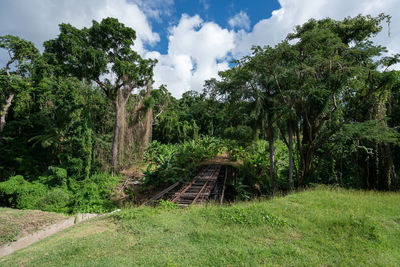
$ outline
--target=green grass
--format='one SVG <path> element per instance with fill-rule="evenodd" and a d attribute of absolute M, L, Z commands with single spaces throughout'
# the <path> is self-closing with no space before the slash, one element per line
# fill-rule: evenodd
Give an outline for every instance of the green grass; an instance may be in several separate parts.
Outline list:
<path fill-rule="evenodd" d="M 133 208 L 80 224 L 39 242 L 29 248 L 19 251 L 0 260 L 0 266 L 134 266 L 288 266 L 400 266 L 400 194 L 354 191 L 339 189 L 320 188 L 314 189 L 270 200 L 241 203 L 224 207 L 213 206 L 203 207 L 193 207 L 182 210 L 164 205 L 164 208 Z"/>
<path fill-rule="evenodd" d="M 35 232 L 44 228 L 49 225 L 61 220 L 65 219 L 68 217 L 61 214 L 50 212 L 46 212 L 35 210 L 20 210 L 0 207 L 0 246 L 15 241 L 25 235 Z"/>

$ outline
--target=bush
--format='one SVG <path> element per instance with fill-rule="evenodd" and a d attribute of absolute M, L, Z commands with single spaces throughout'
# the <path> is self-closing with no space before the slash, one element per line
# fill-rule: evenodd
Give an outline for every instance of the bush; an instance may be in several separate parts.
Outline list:
<path fill-rule="evenodd" d="M 111 196 L 116 185 L 119 180 L 119 177 L 112 176 L 107 173 L 102 173 L 98 174 L 95 174 L 90 177 L 83 180 L 80 184 L 81 185 L 75 194 L 74 208 L 73 211 L 76 212 L 86 212 L 90 213 L 94 212 L 98 213 L 102 213 L 111 211 L 115 206 L 111 200 Z"/>
<path fill-rule="evenodd" d="M 49 166 L 47 172 L 45 172 L 44 176 L 41 176 L 38 178 L 40 182 L 41 183 L 51 187 L 60 186 L 66 186 L 67 176 L 67 170 L 57 167 L 53 166 Z"/>
<path fill-rule="evenodd" d="M 251 127 L 243 125 L 240 125 L 236 127 L 229 127 L 224 130 L 224 137 L 233 140 L 237 140 L 241 145 L 245 145 L 246 144 L 251 143 L 252 139 L 253 141 L 255 136 L 254 132 Z"/>
<path fill-rule="evenodd" d="M 233 155 L 234 159 L 243 161 L 243 164 L 238 168 L 239 178 L 240 178 L 239 183 L 246 185 L 249 191 L 256 194 L 269 194 L 272 192 L 270 174 L 269 145 L 267 141 L 263 140 L 259 140 L 254 142 L 244 149 L 240 146 L 235 146 L 231 144 L 230 150 L 231 155 Z M 290 187 L 287 180 L 288 174 L 288 150 L 285 144 L 280 140 L 276 140 L 274 144 L 275 156 L 275 185 L 277 190 L 286 190 Z"/>
<path fill-rule="evenodd" d="M 0 192 L 1 198 L 5 205 L 10 206 L 14 208 L 25 209 L 38 209 L 38 202 L 45 196 L 47 191 L 47 187 L 40 183 L 31 183 L 25 180 L 23 176 L 18 175 L 12 177 L 8 180 L 0 183 Z"/>
<path fill-rule="evenodd" d="M 62 188 L 55 188 L 48 191 L 47 191 L 46 195 L 40 199 L 37 203 L 37 208 L 44 211 L 59 212 L 66 213 L 70 213 L 72 210 L 71 206 L 72 204 L 73 198 L 73 194 L 72 192 Z"/>
<path fill-rule="evenodd" d="M 144 172 L 145 176 L 145 183 L 148 185 L 158 185 L 175 182 L 181 179 L 191 179 L 196 174 L 199 163 L 206 159 L 215 157 L 226 148 L 226 142 L 221 139 L 206 136 L 201 138 L 196 139 L 179 144 L 174 145 L 170 144 L 165 145 L 155 141 L 151 143 L 144 157 L 151 162 L 148 167 Z"/>
<path fill-rule="evenodd" d="M 115 207 L 111 200 L 111 196 L 116 185 L 119 179 L 118 177 L 113 177 L 106 173 L 96 174 L 79 182 L 74 179 L 69 179 L 63 174 L 67 174 L 60 168 L 56 168 L 51 171 L 54 175 L 42 176 L 35 182 L 27 182 L 22 175 L 14 176 L 8 180 L 0 183 L 0 204 L 14 208 L 23 209 L 39 209 L 45 211 L 68 213 L 73 212 L 107 212 Z M 47 186 L 49 185 L 57 185 L 55 186 Z"/>

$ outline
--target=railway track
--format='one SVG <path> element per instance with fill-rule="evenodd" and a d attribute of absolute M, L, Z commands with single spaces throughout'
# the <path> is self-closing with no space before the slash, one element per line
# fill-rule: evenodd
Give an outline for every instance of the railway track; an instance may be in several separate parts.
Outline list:
<path fill-rule="evenodd" d="M 224 198 L 224 194 L 228 168 L 222 165 L 204 165 L 197 176 L 189 182 L 180 181 L 174 184 L 162 191 L 144 204 L 148 205 L 159 199 L 165 199 L 177 204 L 181 207 L 185 207 L 192 204 L 201 203 L 209 200 L 213 200 L 222 203 Z"/>

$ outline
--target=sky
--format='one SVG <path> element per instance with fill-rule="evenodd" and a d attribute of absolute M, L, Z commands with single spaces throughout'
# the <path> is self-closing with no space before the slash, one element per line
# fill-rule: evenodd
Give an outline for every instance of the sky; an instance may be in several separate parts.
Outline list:
<path fill-rule="evenodd" d="M 202 91 L 205 80 L 218 76 L 218 72 L 228 69 L 232 60 L 250 54 L 252 45 L 275 45 L 285 38 L 288 33 L 292 32 L 295 26 L 303 23 L 312 18 L 319 19 L 328 17 L 338 19 L 359 14 L 375 16 L 382 12 L 392 16 L 390 27 L 385 26 L 381 33 L 374 38 L 375 42 L 387 47 L 390 54 L 400 53 L 400 0 L 394 0 L 237 0 L 114 0 L 0 0 L 0 35 L 13 34 L 33 42 L 39 49 L 43 50 L 42 43 L 47 40 L 55 38 L 58 34 L 58 23 L 69 23 L 76 27 L 90 27 L 92 19 L 98 21 L 106 17 L 116 17 L 121 22 L 135 30 L 137 37 L 134 48 L 142 57 L 159 59 L 154 71 L 155 89 L 162 84 L 167 85 L 168 90 L 176 97 L 189 90 Z M 0 51 L 0 66 L 5 64 L 8 55 Z"/>

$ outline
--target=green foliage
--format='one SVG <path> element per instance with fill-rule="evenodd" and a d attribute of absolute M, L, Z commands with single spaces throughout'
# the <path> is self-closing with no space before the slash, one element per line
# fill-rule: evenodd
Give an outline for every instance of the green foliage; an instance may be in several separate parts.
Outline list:
<path fill-rule="evenodd" d="M 69 180 L 69 185 L 67 188 L 67 177 L 63 177 L 66 173 L 64 169 L 52 167 L 49 172 L 49 176 L 41 176 L 38 181 L 32 182 L 28 182 L 21 176 L 15 176 L 4 182 L 0 182 L 0 195 L 3 202 L 2 204 L 16 208 L 23 209 L 39 209 L 45 211 L 50 211 L 66 213 L 75 212 L 107 212 L 114 208 L 114 204 L 111 200 L 112 193 L 118 181 L 118 177 L 113 177 L 106 173 L 100 174 L 95 174 L 90 177 L 83 180 L 77 184 L 72 184 L 75 180 Z M 62 182 L 59 181 L 62 177 Z"/>
<path fill-rule="evenodd" d="M 148 185 L 160 185 L 168 183 L 172 183 L 182 179 L 191 179 L 196 173 L 198 169 L 198 165 L 201 161 L 215 157 L 226 147 L 225 142 L 221 139 L 206 136 L 201 138 L 174 145 L 168 144 L 167 146 L 156 141 L 152 142 L 147 150 L 145 158 L 150 161 L 148 168 L 144 171 L 145 177 L 145 183 Z"/>
<path fill-rule="evenodd" d="M 111 176 L 106 173 L 100 173 L 92 175 L 92 176 L 81 181 L 78 189 L 75 193 L 73 208 L 74 212 L 102 213 L 111 211 L 115 206 L 111 200 L 111 196 L 120 178 L 116 176 Z"/>
<path fill-rule="evenodd" d="M 12 177 L 8 180 L 0 183 L 0 192 L 2 201 L 6 202 L 5 204 L 15 208 L 24 209 L 34 209 L 38 208 L 38 202 L 42 200 L 46 195 L 47 187 L 40 183 L 31 183 L 25 180 L 23 176 L 18 175 Z"/>
<path fill-rule="evenodd" d="M 287 223 L 279 218 L 271 214 L 266 210 L 259 206 L 253 205 L 254 206 L 238 207 L 229 207 L 223 208 L 218 210 L 219 214 L 218 215 L 224 224 L 235 224 L 253 226 L 258 226 L 266 224 L 272 226 L 283 226 Z"/>
<path fill-rule="evenodd" d="M 179 208 L 179 204 L 175 203 L 172 202 L 167 200 L 167 201 L 162 199 L 160 200 L 159 200 L 157 204 L 158 204 L 157 207 L 158 209 L 167 210 L 175 210 Z"/>
<path fill-rule="evenodd" d="M 381 30 L 384 22 L 390 23 L 390 16 L 382 14 L 375 17 L 359 15 L 339 21 L 328 18 L 319 20 L 311 19 L 298 27 L 276 46 L 253 47 L 253 54 L 236 61 L 236 66 L 219 74 L 221 79 L 212 79 L 206 82 L 206 89 L 212 95 L 224 99 L 233 106 L 243 107 L 243 102 L 250 103 L 248 113 L 252 119 L 248 124 L 261 139 L 266 139 L 273 144 L 277 139 L 277 130 L 279 129 L 280 139 L 285 142 L 293 154 L 297 169 L 295 183 L 301 186 L 314 182 L 337 183 L 369 188 L 390 189 L 393 184 L 398 184 L 398 175 L 393 161 L 396 156 L 390 152 L 398 141 L 398 130 L 387 124 L 387 118 L 391 116 L 392 91 L 400 87 L 398 72 L 388 70 L 391 65 L 399 63 L 399 55 L 384 56 L 385 48 L 373 43 L 371 38 Z M 270 167 L 271 184 L 281 183 L 279 171 L 275 182 L 272 165 Z M 361 148 L 354 152 L 346 148 L 349 147 L 366 148 L 367 156 Z M 296 168 L 289 168 L 288 175 L 292 178 Z M 264 171 L 260 170 L 251 175 L 263 175 Z M 286 165 L 278 160 L 277 167 Z M 269 164 L 274 165 L 272 156 Z M 289 135 L 294 142 L 288 142 Z M 251 166 L 246 166 L 251 173 Z"/>
<path fill-rule="evenodd" d="M 358 140 L 363 140 L 361 139 L 367 140 L 372 142 L 387 143 L 398 143 L 400 135 L 397 131 L 392 128 L 386 127 L 388 126 L 376 120 L 370 120 L 366 121 L 352 124 L 348 124 L 344 125 L 342 131 L 338 134 L 341 134 L 343 139 L 348 138 L 352 138 Z"/>
<path fill-rule="evenodd" d="M 254 138 L 255 135 L 251 127 L 243 125 L 238 125 L 240 126 L 234 127 L 232 126 L 225 129 L 224 132 L 224 137 L 228 139 L 234 140 L 238 140 L 241 144 L 247 144 L 251 142 Z"/>
<path fill-rule="evenodd" d="M 71 211 L 71 207 L 73 202 L 74 196 L 72 192 L 66 189 L 56 187 L 51 189 L 47 190 L 46 194 L 37 202 L 37 206 L 34 208 L 41 210 L 46 211 L 66 213 L 70 213 Z"/>
<path fill-rule="evenodd" d="M 251 55 L 235 61 L 235 67 L 220 73 L 220 78 L 206 81 L 204 93 L 185 92 L 180 99 L 173 98 L 164 85 L 149 92 L 145 90 L 133 95 L 133 91 L 151 84 L 155 61 L 142 58 L 132 49 L 137 33 L 114 18 L 106 18 L 99 22 L 94 21 L 90 27 L 78 29 L 69 24 L 61 24 L 58 37 L 44 43 L 45 50 L 42 56 L 32 43 L 15 36 L 0 36 L 0 48 L 10 54 L 10 59 L 0 70 L 0 106 L 8 121 L 0 137 L 0 203 L 7 206 L 66 212 L 88 211 L 105 212 L 113 208 L 110 196 L 117 179 L 108 176 L 111 161 L 115 171 L 117 160 L 128 156 L 128 150 L 111 154 L 111 150 L 127 147 L 135 151 L 132 144 L 141 142 L 129 129 L 123 132 L 115 139 L 129 141 L 125 145 L 113 143 L 115 126 L 134 126 L 132 117 L 115 119 L 117 108 L 121 108 L 122 114 L 152 109 L 153 119 L 153 140 L 144 156 L 149 165 L 145 173 L 145 184 L 152 186 L 163 186 L 182 179 L 190 179 L 197 173 L 200 162 L 227 150 L 233 160 L 238 160 L 238 177 L 231 185 L 239 198 L 245 200 L 254 195 L 267 195 L 274 192 L 274 188 L 285 191 L 292 189 L 291 185 L 302 186 L 321 183 L 360 188 L 391 190 L 400 188 L 400 150 L 399 146 L 400 108 L 400 72 L 389 68 L 400 61 L 400 55 L 386 55 L 385 48 L 373 43 L 371 38 L 382 30 L 382 23 L 391 21 L 388 16 L 381 14 L 376 17 L 359 15 L 339 21 L 328 18 L 319 20 L 312 19 L 297 28 L 276 46 L 254 47 Z M 9 96 L 15 96 L 8 112 L 3 110 Z M 274 163 L 271 156 L 267 140 L 274 145 Z M 293 158 L 293 168 L 289 160 L 289 150 Z M 137 120 L 140 125 L 142 118 L 138 112 Z"/>
<path fill-rule="evenodd" d="M 261 194 L 270 194 L 272 191 L 271 184 L 271 180 L 269 176 L 270 165 L 269 158 L 269 147 L 268 142 L 261 140 L 249 144 L 245 149 L 240 147 L 236 148 L 231 146 L 231 152 L 237 160 L 240 160 L 244 163 L 238 167 L 238 175 L 240 179 L 237 190 L 238 195 L 243 195 L 245 200 L 249 193 L 258 195 Z M 274 144 L 275 151 L 276 167 L 275 165 L 276 177 L 276 186 L 278 190 L 287 190 L 288 188 L 287 176 L 288 162 L 288 150 L 282 141 L 278 140 Z M 247 190 L 247 195 L 243 192 Z M 240 188 L 240 186 L 245 186 L 244 188 Z"/>
<path fill-rule="evenodd" d="M 49 166 L 48 170 L 44 175 L 39 177 L 38 180 L 41 183 L 46 185 L 50 187 L 54 187 L 58 186 L 65 187 L 67 183 L 67 172 L 65 169 L 53 166 Z"/>

